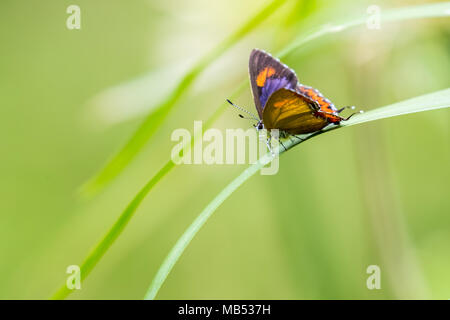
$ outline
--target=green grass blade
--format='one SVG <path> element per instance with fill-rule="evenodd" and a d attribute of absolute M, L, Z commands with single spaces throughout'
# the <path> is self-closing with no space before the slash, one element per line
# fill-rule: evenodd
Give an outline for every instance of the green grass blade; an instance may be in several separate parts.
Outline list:
<path fill-rule="evenodd" d="M 143 199 L 160 180 L 175 167 L 170 159 L 146 185 L 142 188 L 138 194 L 121 214 L 116 222 L 86 259 L 81 268 L 82 275 L 83 280 L 95 266 L 104 254 L 123 230 Z M 445 16 L 450 8 L 450 2 L 427 5 L 415 6 L 403 8 L 383 11 L 384 17 L 391 17 L 387 20 L 433 17 Z M 433 94 L 420 97 L 399 103 L 397 115 L 428 110 L 429 110 L 433 100 L 436 108 L 443 107 L 448 91 L 444 90 Z M 304 44 L 332 32 L 333 33 L 347 29 L 345 28 L 327 29 L 326 27 L 319 29 L 324 31 L 310 33 L 310 36 L 303 36 L 299 37 L 278 54 L 279 58 L 285 56 Z M 370 111 L 346 122 L 343 126 L 347 126 L 368 121 L 394 116 L 394 115 L 385 114 L 384 107 Z M 229 104 L 223 103 L 205 123 L 205 128 L 209 128 L 212 124 L 226 109 Z M 51 298 L 58 299 L 62 299 L 72 292 L 63 285 L 58 292 Z M 94 183 L 103 179 L 100 175 L 90 182 L 88 188 L 105 185 L 104 184 L 111 179 L 107 179 L 99 184 Z M 238 88 L 230 97 L 232 99 L 247 86 L 247 79 L 240 84 Z M 345 24 L 349 26 L 363 24 L 364 18 L 359 18 Z M 443 94 L 442 101 L 438 100 L 440 96 L 439 93 Z M 192 148 L 192 143 L 186 147 Z M 124 164 L 117 167 L 123 168 Z M 421 97 L 424 101 L 418 101 Z M 403 111 L 401 106 L 405 104 Z M 427 106 L 424 110 L 421 106 Z M 260 165 L 265 166 L 264 161 Z M 289 145 L 287 141 L 284 146 Z M 186 153 L 188 149 L 182 151 Z M 169 268 L 166 277 L 171 268 Z M 254 168 L 258 172 L 258 168 Z M 147 296 L 149 297 L 150 290 Z"/>
<path fill-rule="evenodd" d="M 273 158 L 270 154 L 266 154 L 259 161 L 248 168 L 228 185 L 213 199 L 188 228 L 179 239 L 166 258 L 155 276 L 144 298 L 145 299 L 154 299 L 168 275 L 190 242 L 219 206 L 236 190 L 246 181 L 263 167 L 267 164 L 271 162 Z M 367 113 L 358 115 L 351 119 L 342 127 L 333 126 L 319 133 L 324 133 L 339 128 L 406 114 L 442 108 L 450 107 L 450 88 L 444 90 L 421 96 L 377 109 L 369 111 Z M 295 139 L 285 141 L 285 149 L 277 149 L 280 154 L 303 142 Z M 308 136 L 305 141 L 319 134 L 315 133 Z"/>
<path fill-rule="evenodd" d="M 439 3 L 402 7 L 402 8 L 382 10 L 380 16 L 381 22 L 397 21 L 415 19 L 428 18 L 445 17 L 450 15 L 450 2 L 443 2 Z M 365 25 L 368 17 L 364 12 L 362 16 L 357 16 L 353 18 L 344 20 L 340 23 L 327 24 L 305 35 L 302 35 L 297 38 L 277 54 L 278 57 L 282 58 L 286 56 L 290 53 L 308 42 L 324 36 L 343 31 L 355 26 Z"/>
<path fill-rule="evenodd" d="M 288 0 L 273 0 L 236 31 L 227 38 L 199 61 L 183 78 L 165 100 L 156 107 L 154 112 L 147 115 L 145 119 L 138 129 L 128 142 L 101 170 L 101 171 L 83 186 L 81 192 L 87 196 L 91 195 L 102 189 L 105 185 L 116 177 L 131 161 L 160 126 L 180 98 L 191 86 L 200 73 L 205 70 L 207 66 L 220 56 L 251 31 Z"/>
<path fill-rule="evenodd" d="M 144 186 L 121 214 L 115 223 L 91 252 L 82 264 L 80 268 L 81 280 L 84 280 L 122 232 L 130 220 L 142 201 L 157 183 L 166 175 L 170 172 L 175 165 L 171 159 L 170 159 Z M 215 120 L 220 116 L 221 112 L 229 103 L 223 103 L 205 123 L 206 128 L 210 127 Z M 52 297 L 52 299 L 63 299 L 73 291 L 67 289 L 66 285 L 63 285 Z M 197 133 L 191 143 L 182 150 L 180 152 L 180 157 L 186 152 L 193 147 L 194 141 L 198 141 L 200 133 Z M 241 86 L 231 95 L 232 98 L 238 95 L 245 87 Z"/>
<path fill-rule="evenodd" d="M 89 196 L 100 190 L 118 175 L 122 171 L 141 149 L 166 117 L 182 94 L 187 90 L 196 78 L 215 58 L 219 57 L 222 53 L 259 24 L 264 18 L 281 5 L 281 1 L 274 1 L 262 10 L 243 26 L 207 55 L 185 75 L 173 92 L 157 107 L 155 112 L 149 114 L 136 132 L 121 151 L 107 163 L 107 164 L 99 173 L 82 187 L 82 193 Z M 450 6 L 450 2 L 439 3 L 406 7 L 397 9 L 386 10 L 381 13 L 381 21 L 391 21 L 424 18 L 443 17 L 449 15 Z M 342 31 L 352 27 L 365 24 L 367 16 L 363 15 L 340 23 L 330 24 L 325 25 L 316 31 L 310 33 L 305 36 L 301 36 L 296 39 L 289 45 L 278 53 L 277 56 L 282 58 L 301 46 L 308 42 L 326 35 Z"/>
<path fill-rule="evenodd" d="M 358 117 L 352 118 L 347 121 L 342 123 L 342 126 L 348 126 L 395 116 L 426 111 L 448 107 L 450 106 L 449 102 L 450 96 L 450 89 L 447 89 L 439 91 L 433 93 L 424 95 L 384 107 L 378 108 L 359 115 Z"/>
<path fill-rule="evenodd" d="M 98 262 L 115 240 L 121 233 L 128 223 L 139 205 L 148 193 L 156 184 L 175 164 L 170 160 L 139 192 L 129 204 L 115 223 L 105 235 L 101 241 L 97 245 L 90 253 L 80 267 L 80 273 L 82 282 L 86 278 Z M 63 299 L 72 292 L 64 284 L 52 297 L 52 299 Z"/>

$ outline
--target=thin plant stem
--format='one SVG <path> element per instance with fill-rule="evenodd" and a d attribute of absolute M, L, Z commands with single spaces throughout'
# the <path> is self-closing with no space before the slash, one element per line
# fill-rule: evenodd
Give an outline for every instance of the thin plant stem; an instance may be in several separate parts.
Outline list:
<path fill-rule="evenodd" d="M 157 272 L 144 298 L 150 300 L 155 298 L 168 275 L 190 242 L 219 206 L 236 190 L 253 175 L 275 158 L 268 152 L 254 164 L 249 167 L 222 190 L 206 207 L 197 217 L 178 240 L 166 258 Z M 330 126 L 323 130 L 305 137 L 304 140 L 294 139 L 289 139 L 283 142 L 285 149 L 278 146 L 277 151 L 278 155 L 287 151 L 296 145 L 304 142 L 315 136 L 340 128 L 396 116 L 412 113 L 443 108 L 450 107 L 450 88 L 437 92 L 421 96 L 391 105 L 373 110 L 355 117 L 346 122 L 341 126 Z"/>

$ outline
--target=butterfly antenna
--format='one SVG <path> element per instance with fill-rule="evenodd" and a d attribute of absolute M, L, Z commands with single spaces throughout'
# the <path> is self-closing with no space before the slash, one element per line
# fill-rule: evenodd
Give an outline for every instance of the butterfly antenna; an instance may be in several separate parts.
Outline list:
<path fill-rule="evenodd" d="M 254 120 L 256 120 L 252 117 L 247 117 L 241 114 L 238 115 L 238 116 L 243 119 Z"/>
<path fill-rule="evenodd" d="M 259 118 L 255 115 L 249 111 L 236 105 L 233 103 L 228 99 L 227 98 L 227 102 L 233 106 L 237 109 L 251 116 L 251 118 L 247 118 L 240 114 L 238 115 L 242 118 L 247 119 L 252 119 L 258 121 L 259 121 Z"/>

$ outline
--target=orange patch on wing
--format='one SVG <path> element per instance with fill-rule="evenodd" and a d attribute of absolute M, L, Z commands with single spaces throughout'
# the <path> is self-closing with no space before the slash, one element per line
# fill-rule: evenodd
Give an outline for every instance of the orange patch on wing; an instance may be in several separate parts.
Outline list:
<path fill-rule="evenodd" d="M 275 107 L 279 107 L 278 108 L 282 107 L 288 103 L 293 101 L 290 99 L 283 99 L 285 100 L 281 100 L 273 103 L 274 108 Z"/>
<path fill-rule="evenodd" d="M 275 74 L 275 69 L 271 67 L 265 67 L 258 75 L 256 81 L 257 86 L 262 87 L 263 87 L 266 81 L 266 79 L 274 74 Z"/>

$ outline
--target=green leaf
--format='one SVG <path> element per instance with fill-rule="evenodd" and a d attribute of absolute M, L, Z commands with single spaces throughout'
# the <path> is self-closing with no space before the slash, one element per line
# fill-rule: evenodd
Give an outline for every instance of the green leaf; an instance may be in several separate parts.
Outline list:
<path fill-rule="evenodd" d="M 237 189 L 252 176 L 262 168 L 273 160 L 273 156 L 269 152 L 257 162 L 249 167 L 222 190 L 205 208 L 183 234 L 176 243 L 162 264 L 152 282 L 144 298 L 145 299 L 154 299 L 165 280 L 172 269 L 190 242 L 219 206 Z M 295 139 L 287 140 L 283 143 L 286 149 L 278 147 L 276 151 L 280 154 L 305 141 L 313 137 L 326 132 L 340 128 L 396 116 L 405 114 L 450 107 L 450 88 L 437 92 L 421 96 L 377 109 L 369 111 L 364 114 L 357 115 L 341 126 L 336 126 L 332 125 L 317 133 L 310 134 L 302 141 Z"/>

